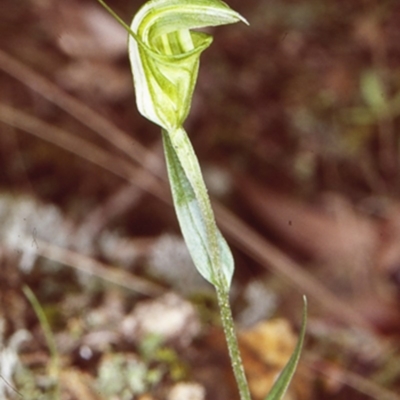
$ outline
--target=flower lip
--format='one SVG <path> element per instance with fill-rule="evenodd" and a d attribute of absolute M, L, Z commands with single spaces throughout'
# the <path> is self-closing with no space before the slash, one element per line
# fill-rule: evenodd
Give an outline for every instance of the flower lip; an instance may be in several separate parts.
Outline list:
<path fill-rule="evenodd" d="M 202 42 L 197 45 L 193 49 L 176 54 L 165 54 L 158 50 L 155 50 L 144 43 L 140 39 L 136 42 L 151 56 L 161 61 L 167 62 L 184 60 L 184 59 L 203 51 L 208 47 L 209 47 L 212 42 L 213 38 L 209 35 L 201 32 L 195 32 L 202 35 Z"/>

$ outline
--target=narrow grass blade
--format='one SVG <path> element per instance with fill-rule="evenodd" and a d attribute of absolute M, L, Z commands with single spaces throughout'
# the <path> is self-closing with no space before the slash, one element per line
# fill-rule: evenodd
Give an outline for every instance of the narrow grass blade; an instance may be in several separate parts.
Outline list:
<path fill-rule="evenodd" d="M 297 365 L 299 361 L 304 341 L 306 331 L 307 315 L 307 300 L 305 296 L 303 298 L 304 304 L 301 330 L 297 344 L 288 362 L 282 371 L 278 378 L 265 400 L 281 400 L 286 392 L 289 385 L 295 372 Z"/>
<path fill-rule="evenodd" d="M 56 379 L 55 396 L 55 400 L 61 400 L 61 395 L 59 382 L 60 366 L 60 358 L 57 349 L 54 337 L 49 322 L 43 309 L 37 298 L 31 289 L 26 285 L 22 289 L 25 295 L 32 306 L 40 323 L 42 329 L 45 336 L 46 341 L 49 348 L 51 357 L 51 361 L 49 369 L 49 374 Z"/>

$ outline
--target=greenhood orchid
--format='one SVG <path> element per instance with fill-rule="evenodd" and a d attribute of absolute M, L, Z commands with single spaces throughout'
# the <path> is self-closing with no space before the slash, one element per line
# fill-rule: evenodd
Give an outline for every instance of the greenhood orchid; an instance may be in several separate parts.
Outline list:
<path fill-rule="evenodd" d="M 130 28 L 136 37 L 129 35 L 129 53 L 134 79 L 137 105 L 140 113 L 150 120 L 168 131 L 181 127 L 189 112 L 194 88 L 197 78 L 200 55 L 212 42 L 212 36 L 191 29 L 228 24 L 246 20 L 222 2 L 215 0 L 152 0 L 145 4 L 134 17 Z"/>
<path fill-rule="evenodd" d="M 241 400 L 250 400 L 250 394 L 246 379 L 235 333 L 233 320 L 229 303 L 229 291 L 234 270 L 234 261 L 228 245 L 217 227 L 211 205 L 198 161 L 183 125 L 189 113 L 194 89 L 198 73 L 200 55 L 212 42 L 211 36 L 195 29 L 248 21 L 220 0 L 151 0 L 143 5 L 134 17 L 129 27 L 101 0 L 97 0 L 125 27 L 129 34 L 128 44 L 138 110 L 142 115 L 161 127 L 168 173 L 175 209 L 182 233 L 194 263 L 200 274 L 215 287 L 223 326 L 233 369 L 240 393 Z M 305 333 L 306 319 L 306 302 L 304 308 L 302 328 L 297 346 L 287 365 L 266 400 L 281 400 L 293 375 L 299 359 Z"/>

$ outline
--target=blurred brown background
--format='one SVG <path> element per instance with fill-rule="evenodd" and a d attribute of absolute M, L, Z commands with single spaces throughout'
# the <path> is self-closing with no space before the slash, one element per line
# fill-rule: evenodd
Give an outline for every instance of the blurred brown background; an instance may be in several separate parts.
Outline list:
<path fill-rule="evenodd" d="M 262 398 L 293 347 L 301 313 L 301 295 L 306 293 L 309 303 L 308 342 L 288 399 L 400 399 L 400 321 L 399 304 L 400 276 L 399 129 L 400 117 L 400 5 L 399 1 L 275 0 L 233 1 L 228 4 L 247 18 L 251 26 L 240 24 L 207 30 L 214 36 L 214 44 L 203 54 L 197 87 L 186 126 L 199 158 L 215 207 L 218 223 L 232 247 L 236 262 L 232 303 L 254 398 Z M 171 204 L 158 128 L 138 115 L 126 48 L 126 34 L 95 0 L 2 0 L 0 23 L 0 354 L 15 357 L 0 366 L 0 397 L 35 399 L 180 399 L 179 395 L 197 399 L 233 399 L 237 396 L 226 355 L 213 294 L 194 269 L 182 241 Z M 21 288 L 28 284 L 46 313 L 60 358 L 56 368 L 41 324 Z M 128 23 L 140 5 L 139 1 L 108 0 L 108 4 Z"/>

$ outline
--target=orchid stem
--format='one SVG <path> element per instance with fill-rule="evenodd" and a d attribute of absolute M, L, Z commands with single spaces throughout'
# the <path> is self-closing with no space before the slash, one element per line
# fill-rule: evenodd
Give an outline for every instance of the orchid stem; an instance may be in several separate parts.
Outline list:
<path fill-rule="evenodd" d="M 221 319 L 229 353 L 230 358 L 233 371 L 238 388 L 241 400 L 251 400 L 249 388 L 242 361 L 234 326 L 234 323 L 231 310 L 229 303 L 229 293 L 218 285 L 216 288 L 217 297 L 220 310 Z"/>

